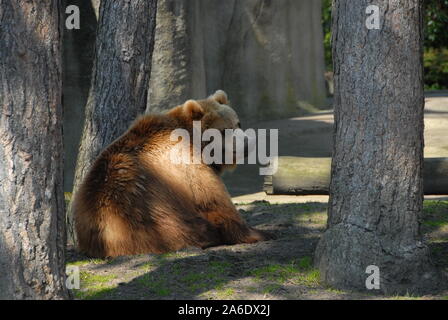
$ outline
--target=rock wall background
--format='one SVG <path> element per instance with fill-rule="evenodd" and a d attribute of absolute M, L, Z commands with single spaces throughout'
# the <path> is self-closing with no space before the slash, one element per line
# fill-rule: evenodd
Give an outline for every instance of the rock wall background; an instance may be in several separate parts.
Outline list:
<path fill-rule="evenodd" d="M 323 35 L 321 21 L 321 2 L 313 0 L 230 0 L 226 1 L 214 0 L 159 0 L 158 19 L 150 89 L 147 111 L 158 111 L 165 110 L 190 98 L 203 98 L 218 89 L 226 90 L 243 120 L 257 120 L 294 116 L 323 107 L 326 95 L 324 71 Z"/>
<path fill-rule="evenodd" d="M 204 98 L 218 89 L 223 89 L 228 93 L 232 103 L 246 126 L 253 121 L 297 116 L 324 107 L 326 100 L 324 69 L 323 34 L 321 20 L 321 0 L 159 0 L 156 35 L 147 112 L 160 112 L 182 103 L 191 98 Z M 64 97 L 65 191 L 71 191 L 75 166 L 89 88 L 99 0 L 71 0 L 69 4 L 77 5 L 81 12 L 81 30 L 64 30 Z"/>

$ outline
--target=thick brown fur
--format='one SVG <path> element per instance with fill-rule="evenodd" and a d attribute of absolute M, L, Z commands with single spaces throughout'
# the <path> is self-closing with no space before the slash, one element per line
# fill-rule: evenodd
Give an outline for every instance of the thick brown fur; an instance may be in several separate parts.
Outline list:
<path fill-rule="evenodd" d="M 170 141 L 170 134 L 175 129 L 182 128 L 192 132 L 192 120 L 201 120 L 202 129 L 215 128 L 221 130 L 235 127 L 235 120 L 222 116 L 221 107 L 229 102 L 224 92 L 218 91 L 215 95 L 205 100 L 196 101 L 192 100 L 161 115 L 145 115 L 136 120 L 127 132 L 105 149 L 95 161 L 75 196 L 73 206 L 79 247 L 80 251 L 91 257 L 109 257 L 147 253 L 163 253 L 177 250 L 190 246 L 205 248 L 221 245 L 229 245 L 241 243 L 252 243 L 270 238 L 267 234 L 249 227 L 244 221 L 234 206 L 228 193 L 218 174 L 224 166 L 210 166 L 203 164 L 173 164 L 169 154 L 176 142 Z"/>

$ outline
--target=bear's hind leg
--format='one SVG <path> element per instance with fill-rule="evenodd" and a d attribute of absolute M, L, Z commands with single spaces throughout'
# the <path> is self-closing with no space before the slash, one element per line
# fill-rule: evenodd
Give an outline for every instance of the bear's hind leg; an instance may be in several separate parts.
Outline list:
<path fill-rule="evenodd" d="M 203 214 L 210 223 L 216 227 L 219 231 L 223 244 L 229 245 L 245 243 L 256 243 L 256 242 L 269 240 L 274 238 L 271 234 L 249 227 L 239 215 L 239 213 L 229 207 L 228 211 L 210 211 Z"/>
<path fill-rule="evenodd" d="M 208 221 L 202 218 L 198 217 L 185 222 L 187 226 L 188 225 L 190 230 L 187 233 L 187 243 L 193 246 L 198 247 L 202 249 L 206 249 L 212 247 L 223 245 L 223 240 L 221 237 L 220 230 L 215 226 Z"/>

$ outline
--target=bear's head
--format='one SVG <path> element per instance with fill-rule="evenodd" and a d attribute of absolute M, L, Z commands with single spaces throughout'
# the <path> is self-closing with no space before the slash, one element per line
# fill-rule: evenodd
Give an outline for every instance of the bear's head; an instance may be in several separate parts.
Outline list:
<path fill-rule="evenodd" d="M 220 173 L 225 169 L 231 169 L 235 167 L 238 159 L 244 158 L 247 154 L 247 143 L 244 133 L 240 130 L 236 139 L 225 138 L 226 134 L 230 135 L 231 130 L 237 130 L 241 128 L 239 117 L 233 108 L 229 106 L 229 102 L 227 94 L 223 90 L 219 90 L 206 99 L 200 100 L 188 100 L 182 105 L 168 111 L 168 115 L 172 116 L 178 119 L 184 128 L 188 129 L 192 129 L 195 120 L 197 125 L 200 121 L 201 134 L 207 139 L 202 144 L 202 150 L 212 143 L 216 143 L 215 138 L 219 133 L 221 138 L 222 156 L 221 161 L 217 161 L 210 165 Z M 240 144 L 238 149 L 236 140 L 242 139 Z M 230 151 L 231 155 L 231 160 L 225 153 Z M 213 138 L 209 137 L 210 131 Z"/>

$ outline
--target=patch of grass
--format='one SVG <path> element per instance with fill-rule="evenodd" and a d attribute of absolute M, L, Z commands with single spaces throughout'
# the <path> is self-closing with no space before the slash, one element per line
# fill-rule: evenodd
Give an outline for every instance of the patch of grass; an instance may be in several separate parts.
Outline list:
<path fill-rule="evenodd" d="M 341 290 L 329 287 L 325 290 L 325 291 L 329 293 L 338 294 L 336 295 L 344 294 L 345 292 Z"/>
<path fill-rule="evenodd" d="M 146 272 L 148 272 L 158 267 L 158 263 L 157 263 L 153 261 L 148 261 L 138 266 L 138 268 Z"/>
<path fill-rule="evenodd" d="M 433 227 L 443 227 L 448 225 L 448 221 L 425 221 L 423 222 L 426 226 Z"/>
<path fill-rule="evenodd" d="M 99 259 L 85 259 L 87 260 L 83 260 L 68 262 L 67 265 L 70 266 L 83 266 L 91 264 L 98 265 L 108 263 L 108 264 L 111 263 L 107 260 Z"/>
<path fill-rule="evenodd" d="M 183 277 L 182 277 L 181 281 L 187 284 L 190 284 L 199 282 L 207 279 L 209 275 L 206 273 L 197 273 L 191 272 L 193 273 L 189 273 Z"/>
<path fill-rule="evenodd" d="M 201 272 L 191 272 L 187 274 L 179 279 L 180 283 L 184 284 L 189 291 L 194 292 L 200 290 L 213 289 L 217 290 L 221 290 L 224 284 L 225 276 L 232 264 L 222 261 L 210 261 L 207 268 Z"/>
<path fill-rule="evenodd" d="M 290 263 L 285 265 L 277 264 L 273 264 L 265 266 L 252 270 L 249 274 L 255 277 L 257 281 L 266 281 L 273 282 L 277 284 L 283 284 L 288 281 L 291 281 L 296 284 L 314 287 L 320 283 L 320 275 L 318 271 L 312 268 L 312 261 L 311 257 L 303 257 L 297 262 L 293 261 Z"/>
<path fill-rule="evenodd" d="M 210 267 L 213 271 L 218 272 L 224 273 L 225 272 L 231 267 L 231 264 L 227 262 L 219 261 L 211 261 L 209 264 Z"/>
<path fill-rule="evenodd" d="M 103 288 L 97 288 L 99 289 L 85 291 L 81 290 L 73 290 L 75 298 L 77 299 L 84 300 L 97 300 L 104 299 L 109 296 L 115 292 L 115 287 L 107 287 Z"/>
<path fill-rule="evenodd" d="M 171 292 L 168 287 L 169 287 L 168 281 L 164 277 L 156 278 L 152 275 L 150 274 L 146 274 L 139 278 L 138 277 L 137 283 L 149 290 L 152 293 L 160 297 L 164 297 L 170 295 Z"/>
<path fill-rule="evenodd" d="M 155 256 L 156 260 L 160 262 L 160 263 L 164 263 L 166 262 L 175 260 L 183 258 L 192 257 L 198 256 L 198 253 L 196 252 L 176 251 L 178 252 L 170 252 L 162 254 L 156 255 Z"/>
<path fill-rule="evenodd" d="M 80 271 L 80 284 L 81 288 L 73 290 L 75 297 L 79 299 L 100 299 L 114 291 L 117 285 L 110 284 L 111 281 L 117 278 L 117 276 L 112 274 L 106 275 L 101 275 L 95 274 L 91 272 L 85 271 Z"/>
<path fill-rule="evenodd" d="M 81 286 L 91 287 L 93 286 L 105 284 L 116 278 L 117 278 L 117 276 L 112 274 L 106 275 L 101 275 L 95 274 L 91 272 L 85 271 L 81 271 L 80 274 Z"/>
<path fill-rule="evenodd" d="M 435 229 L 445 229 L 448 225 L 448 201 L 424 200 L 423 210 L 424 216 L 423 226 L 428 227 L 430 230 L 435 231 Z"/>
<path fill-rule="evenodd" d="M 397 295 L 390 298 L 392 300 L 422 300 L 422 298 L 417 296 L 414 296 L 407 294 L 403 296 L 401 296 Z"/>
<path fill-rule="evenodd" d="M 105 264 L 109 264 L 113 262 L 113 260 L 112 259 L 108 260 L 110 259 L 90 259 L 90 263 L 96 265 Z"/>
<path fill-rule="evenodd" d="M 257 286 L 247 286 L 246 289 L 246 291 L 251 293 L 255 293 L 259 292 L 259 287 Z"/>
<path fill-rule="evenodd" d="M 325 224 L 327 220 L 327 215 L 326 211 L 311 211 L 313 212 L 308 212 L 300 213 L 296 218 L 299 223 L 303 223 L 304 222 L 308 223 L 321 224 Z"/>
<path fill-rule="evenodd" d="M 228 267 L 226 263 L 211 262 L 208 268 L 201 272 L 191 272 L 185 275 L 179 279 L 180 283 L 184 285 L 186 289 L 192 292 L 195 292 L 199 290 L 212 289 L 220 290 L 224 283 L 224 276 L 226 271 Z"/>
<path fill-rule="evenodd" d="M 179 276 L 180 275 L 182 271 L 182 266 L 178 263 L 174 263 L 176 264 L 173 264 L 171 268 L 172 272 L 175 276 Z"/>
<path fill-rule="evenodd" d="M 253 276 L 259 281 L 263 280 L 276 281 L 284 282 L 290 275 L 290 274 L 295 272 L 292 266 L 285 266 L 278 264 L 273 264 L 254 269 L 249 274 Z"/>
<path fill-rule="evenodd" d="M 309 287 L 315 287 L 319 285 L 320 285 L 320 274 L 318 270 L 309 270 L 294 278 L 293 282 L 297 284 L 303 285 Z"/>
<path fill-rule="evenodd" d="M 144 275 L 137 280 L 140 285 L 148 289 L 157 296 L 166 296 L 171 294 L 169 288 L 175 286 L 181 291 L 195 293 L 200 290 L 204 291 L 211 290 L 221 290 L 225 282 L 225 276 L 227 271 L 231 265 L 230 263 L 221 261 L 213 261 L 199 271 L 190 271 L 184 274 L 184 267 L 180 262 L 166 263 L 160 266 L 157 273 L 150 272 L 150 273 Z M 149 262 L 139 267 L 147 270 L 155 266 L 153 263 Z"/>
<path fill-rule="evenodd" d="M 283 287 L 279 284 L 275 283 L 271 284 L 269 284 L 263 287 L 262 292 L 264 294 L 272 294 L 276 292 Z"/>
<path fill-rule="evenodd" d="M 312 258 L 308 256 L 299 259 L 298 266 L 300 269 L 307 270 L 312 268 Z"/>
<path fill-rule="evenodd" d="M 423 204 L 423 210 L 425 214 L 432 214 L 437 213 L 442 210 L 446 214 L 448 214 L 448 201 L 432 200 L 425 200 Z"/>
<path fill-rule="evenodd" d="M 184 257 L 184 255 L 180 252 L 169 252 L 167 253 L 166 253 L 158 255 L 159 258 L 163 260 L 166 259 L 174 258 L 176 259 Z"/>
<path fill-rule="evenodd" d="M 235 290 L 232 288 L 227 288 L 225 289 L 217 290 L 216 295 L 217 299 L 222 300 L 231 299 L 235 294 Z"/>
<path fill-rule="evenodd" d="M 78 260 L 80 261 L 67 262 L 66 265 L 69 266 L 77 266 L 79 267 L 84 266 L 90 264 L 90 261 L 88 260 Z"/>

